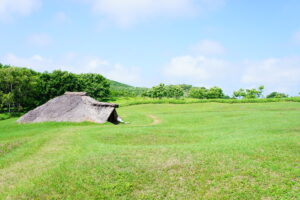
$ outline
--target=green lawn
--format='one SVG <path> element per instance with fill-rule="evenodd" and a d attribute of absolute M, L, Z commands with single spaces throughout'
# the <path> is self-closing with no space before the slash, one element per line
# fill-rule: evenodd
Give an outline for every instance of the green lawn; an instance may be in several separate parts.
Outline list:
<path fill-rule="evenodd" d="M 87 123 L 47 123 L 20 125 L 16 124 L 16 118 L 0 121 L 0 199 L 137 199 L 261 199 L 265 200 L 280 199 L 299 199 L 300 195 L 300 103 L 281 102 L 280 103 L 246 104 L 227 104 L 209 103 L 174 105 L 169 104 L 145 105 L 140 105 L 121 107 L 118 111 L 125 121 L 130 123 L 116 126 L 108 124 L 102 125 Z"/>

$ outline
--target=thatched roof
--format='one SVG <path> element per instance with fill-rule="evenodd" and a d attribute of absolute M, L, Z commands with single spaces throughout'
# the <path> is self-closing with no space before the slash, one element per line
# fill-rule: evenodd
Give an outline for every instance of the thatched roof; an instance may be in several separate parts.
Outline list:
<path fill-rule="evenodd" d="M 116 111 L 116 109 L 118 106 L 117 104 L 105 103 L 97 101 L 91 97 L 87 96 L 85 92 L 67 92 L 63 95 L 55 98 L 40 106 L 29 112 L 23 116 L 17 121 L 20 123 L 24 123 L 43 122 L 47 121 L 66 122 L 76 122 L 89 121 L 99 123 L 104 123 L 108 121 L 117 124 L 120 120 Z"/>

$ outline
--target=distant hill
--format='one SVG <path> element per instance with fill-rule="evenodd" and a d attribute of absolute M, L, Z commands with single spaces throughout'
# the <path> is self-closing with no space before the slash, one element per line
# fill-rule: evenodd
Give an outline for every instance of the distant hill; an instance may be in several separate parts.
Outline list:
<path fill-rule="evenodd" d="M 122 83 L 112 80 L 109 80 L 110 84 L 110 88 L 113 90 L 125 89 L 134 88 L 136 87 L 132 86 Z"/>
<path fill-rule="evenodd" d="M 144 92 L 148 90 L 148 88 L 140 87 L 136 87 L 132 86 L 122 83 L 113 80 L 109 80 L 110 84 L 111 95 L 112 94 L 114 96 L 139 96 Z"/>

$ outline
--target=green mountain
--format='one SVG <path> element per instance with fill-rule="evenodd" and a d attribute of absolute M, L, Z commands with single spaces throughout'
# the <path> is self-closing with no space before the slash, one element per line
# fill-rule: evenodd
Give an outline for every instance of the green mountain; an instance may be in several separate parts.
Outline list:
<path fill-rule="evenodd" d="M 135 88 L 135 87 L 122 83 L 112 80 L 109 80 L 110 84 L 110 88 L 113 90 L 126 89 Z"/>
<path fill-rule="evenodd" d="M 143 93 L 148 90 L 148 88 L 140 87 L 136 87 L 132 86 L 122 83 L 113 80 L 109 80 L 110 84 L 110 88 L 112 96 L 116 96 L 114 97 L 121 96 L 139 96 Z"/>

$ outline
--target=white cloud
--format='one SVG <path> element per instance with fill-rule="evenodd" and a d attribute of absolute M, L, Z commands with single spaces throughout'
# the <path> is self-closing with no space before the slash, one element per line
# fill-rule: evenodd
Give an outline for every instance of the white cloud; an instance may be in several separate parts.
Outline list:
<path fill-rule="evenodd" d="M 221 55 L 225 52 L 225 48 L 219 43 L 215 41 L 211 40 L 204 40 L 199 43 L 191 47 L 192 52 L 197 55 L 207 55 L 205 56 L 214 55 Z"/>
<path fill-rule="evenodd" d="M 190 83 L 198 85 L 214 85 L 226 80 L 234 72 L 232 71 L 237 71 L 235 64 L 226 61 L 226 60 L 215 57 L 224 53 L 225 49 L 222 45 L 215 41 L 211 40 L 204 40 L 199 43 L 191 47 L 192 55 L 179 56 L 172 58 L 168 64 L 164 66 L 163 70 L 163 74 L 170 79 L 173 83 L 179 80 L 182 82 Z"/>
<path fill-rule="evenodd" d="M 0 62 L 4 64 L 8 64 L 23 67 L 27 67 L 41 72 L 46 71 L 52 71 L 58 69 L 70 71 L 76 73 L 97 73 L 101 74 L 110 79 L 118 81 L 129 84 L 137 84 L 141 81 L 139 68 L 135 67 L 126 67 L 120 64 L 114 64 L 100 58 L 81 57 L 75 54 L 71 53 L 65 55 L 61 58 L 52 59 L 43 57 L 39 55 L 34 55 L 30 57 L 19 57 L 13 54 L 8 54 L 4 56 L 0 57 Z"/>
<path fill-rule="evenodd" d="M 274 58 L 257 61 L 249 61 L 232 63 L 222 59 L 202 56 L 189 56 L 183 56 L 172 58 L 168 64 L 163 69 L 163 73 L 167 82 L 175 84 L 184 83 L 194 84 L 194 85 L 210 87 L 216 85 L 226 89 L 226 93 L 230 94 L 234 90 L 241 88 L 250 88 L 257 87 L 263 84 L 266 88 L 266 93 L 274 91 L 284 92 L 295 95 L 300 91 L 300 57 L 278 58 Z"/>
<path fill-rule="evenodd" d="M 90 59 L 87 59 L 86 62 L 85 69 L 80 72 L 87 72 L 98 73 L 102 74 L 110 79 L 130 84 L 136 84 L 139 80 L 140 82 L 140 75 L 139 68 L 135 67 L 126 67 L 121 64 L 113 64 L 105 60 L 98 58 L 94 58 Z"/>
<path fill-rule="evenodd" d="M 39 47 L 45 47 L 50 45 L 53 41 L 51 37 L 47 34 L 43 33 L 38 33 L 40 34 L 34 34 L 29 36 L 27 40 L 30 45 L 33 45 Z"/>
<path fill-rule="evenodd" d="M 199 12 L 203 13 L 209 10 L 219 7 L 223 4 L 225 0 L 162 0 L 158 1 L 152 0 L 81 0 L 91 3 L 94 12 L 120 25 L 125 27 L 130 26 L 137 23 L 142 20 L 165 17 L 171 18 L 183 16 L 191 16 L 199 13 Z"/>
<path fill-rule="evenodd" d="M 7 21 L 11 21 L 15 15 L 24 16 L 26 16 L 30 14 L 35 10 L 41 5 L 41 0 L 0 0 L 0 20 L 5 22 Z"/>
<path fill-rule="evenodd" d="M 51 60 L 41 57 L 43 56 L 38 55 L 34 55 L 30 57 L 17 57 L 16 55 L 12 54 L 7 54 L 4 56 L 0 57 L 1 61 L 1 63 L 16 66 L 32 68 L 38 71 L 45 71 L 53 64 Z"/>
<path fill-rule="evenodd" d="M 244 64 L 246 65 L 246 69 L 241 79 L 243 83 L 255 85 L 265 85 L 269 88 L 273 90 L 284 92 L 295 92 L 300 91 L 300 57 L 293 57 L 291 58 L 273 58 L 255 62 L 252 61 L 248 61 Z"/>
<path fill-rule="evenodd" d="M 225 61 L 220 59 L 211 58 L 203 56 L 192 56 L 186 55 L 188 56 L 182 56 L 173 58 L 168 65 L 166 65 L 163 71 L 166 76 L 181 80 L 184 82 L 197 83 L 201 83 L 216 80 L 224 77 L 224 74 L 219 72 L 223 72 L 227 71 L 227 66 L 230 64 Z"/>

